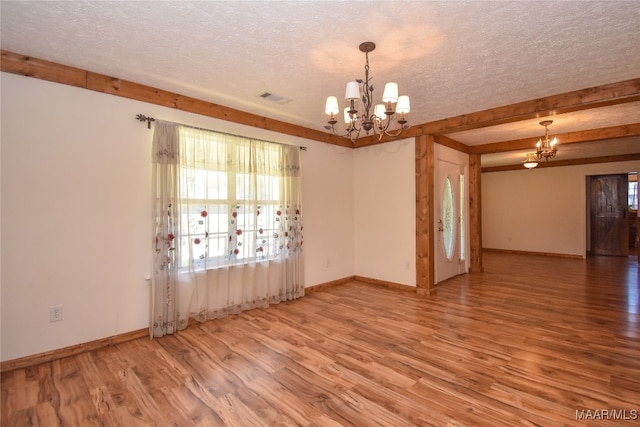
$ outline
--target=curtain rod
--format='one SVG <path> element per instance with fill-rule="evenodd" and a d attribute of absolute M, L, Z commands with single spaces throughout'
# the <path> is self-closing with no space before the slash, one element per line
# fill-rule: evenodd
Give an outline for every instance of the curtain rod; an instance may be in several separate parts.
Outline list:
<path fill-rule="evenodd" d="M 245 136 L 237 135 L 229 133 L 222 132 L 216 131 L 209 129 L 192 126 L 179 123 L 175 122 L 170 122 L 178 125 L 183 126 L 194 129 L 206 131 L 213 132 L 226 135 L 239 137 L 251 139 L 258 140 L 265 142 L 276 143 L 272 141 L 262 140 L 255 138 L 249 138 Z M 157 120 L 152 117 L 141 114 L 137 114 L 136 119 L 141 122 L 147 122 L 148 129 L 151 129 L 151 123 Z M 307 146 L 299 146 L 299 149 L 303 151 L 307 150 Z"/>

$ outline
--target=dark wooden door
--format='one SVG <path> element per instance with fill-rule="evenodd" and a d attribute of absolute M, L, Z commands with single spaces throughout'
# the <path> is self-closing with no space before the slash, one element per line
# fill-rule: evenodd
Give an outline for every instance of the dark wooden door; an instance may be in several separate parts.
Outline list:
<path fill-rule="evenodd" d="M 590 205 L 591 219 L 591 253 L 597 255 L 628 256 L 628 228 L 627 219 L 628 209 L 627 205 L 628 177 L 626 173 L 617 175 L 609 175 L 595 176 L 591 177 L 590 193 L 591 207 Z"/>

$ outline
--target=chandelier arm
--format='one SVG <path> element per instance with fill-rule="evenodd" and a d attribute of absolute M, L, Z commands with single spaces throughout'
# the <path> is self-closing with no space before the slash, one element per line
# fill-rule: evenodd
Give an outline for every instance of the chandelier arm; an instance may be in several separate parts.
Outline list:
<path fill-rule="evenodd" d="M 331 132 L 337 136 L 341 137 L 345 137 L 346 135 L 347 134 L 343 135 L 339 134 L 335 128 L 335 127 L 332 123 L 330 126 L 330 130 L 333 131 Z"/>
<path fill-rule="evenodd" d="M 394 116 L 387 116 L 387 121 L 386 126 L 382 127 L 378 129 L 380 133 L 377 139 L 380 141 L 384 135 L 394 138 L 400 136 L 402 132 L 410 127 L 406 125 L 402 125 L 398 128 L 394 130 L 389 130 L 392 120 L 390 118 Z"/>
<path fill-rule="evenodd" d="M 363 121 L 358 117 L 355 113 L 347 129 L 347 133 L 351 135 L 351 132 L 355 131 L 359 134 L 362 128 L 362 126 L 359 122 Z"/>
<path fill-rule="evenodd" d="M 400 127 L 402 128 L 397 129 L 394 131 L 388 131 L 388 130 L 383 133 L 387 135 L 388 136 L 394 138 L 398 136 L 407 128 L 403 127 Z"/>
<path fill-rule="evenodd" d="M 356 129 L 354 126 L 354 128 L 350 128 L 348 135 L 349 139 L 351 140 L 353 144 L 357 144 L 356 143 L 359 137 L 360 131 L 360 129 Z"/>
<path fill-rule="evenodd" d="M 376 128 L 377 131 L 376 134 L 380 133 L 381 134 L 385 134 L 387 130 L 390 126 L 391 125 L 392 115 L 387 115 L 384 121 L 384 124 L 382 124 L 383 121 L 379 119 L 374 118 L 374 121 L 375 119 L 377 123 L 380 123 Z"/>
<path fill-rule="evenodd" d="M 359 136 L 360 130 L 361 129 L 354 127 L 356 126 L 350 126 L 344 134 L 338 133 L 334 125 L 332 124 L 331 123 L 330 127 L 326 127 L 327 129 L 332 131 L 333 134 L 339 137 L 344 138 L 348 138 L 355 144 Z"/>

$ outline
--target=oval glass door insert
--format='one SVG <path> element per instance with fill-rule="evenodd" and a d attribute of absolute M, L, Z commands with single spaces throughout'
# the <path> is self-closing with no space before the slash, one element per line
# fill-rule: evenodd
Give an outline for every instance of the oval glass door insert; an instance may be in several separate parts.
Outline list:
<path fill-rule="evenodd" d="M 454 208 L 454 191 L 451 179 L 449 176 L 445 179 L 442 197 L 442 206 L 443 238 L 442 238 L 444 253 L 447 260 L 451 261 L 453 257 L 455 242 L 455 223 L 454 219 L 455 215 Z"/>

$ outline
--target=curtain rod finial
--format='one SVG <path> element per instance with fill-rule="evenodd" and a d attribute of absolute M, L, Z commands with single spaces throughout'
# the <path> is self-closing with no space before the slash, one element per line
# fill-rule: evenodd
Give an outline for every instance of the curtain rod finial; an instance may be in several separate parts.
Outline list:
<path fill-rule="evenodd" d="M 149 129 L 151 128 L 151 122 L 156 120 L 152 117 L 146 116 L 142 114 L 138 114 L 137 116 L 136 114 L 136 119 L 142 122 L 146 121 Z"/>

